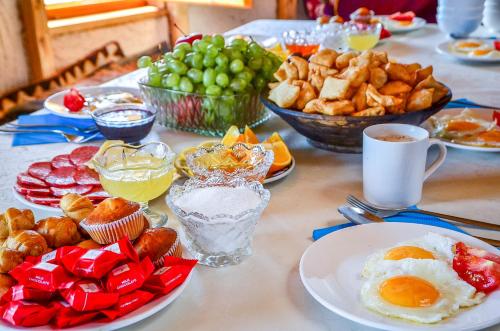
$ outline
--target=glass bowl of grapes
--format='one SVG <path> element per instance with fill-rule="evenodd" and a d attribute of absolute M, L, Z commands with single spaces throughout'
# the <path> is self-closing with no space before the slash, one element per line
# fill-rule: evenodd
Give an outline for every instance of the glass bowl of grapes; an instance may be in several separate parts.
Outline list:
<path fill-rule="evenodd" d="M 139 57 L 138 66 L 147 69 L 147 75 L 139 80 L 139 85 L 144 102 L 157 111 L 157 122 L 165 127 L 214 136 L 222 136 L 231 125 L 255 127 L 268 119 L 270 115 L 259 99 L 259 93 L 267 87 L 267 83 L 273 80 L 273 75 L 282 62 L 276 55 L 268 51 L 253 40 L 233 39 L 228 45 L 222 35 L 192 35 L 177 41 L 172 51 L 165 54 L 155 62 L 148 56 Z"/>

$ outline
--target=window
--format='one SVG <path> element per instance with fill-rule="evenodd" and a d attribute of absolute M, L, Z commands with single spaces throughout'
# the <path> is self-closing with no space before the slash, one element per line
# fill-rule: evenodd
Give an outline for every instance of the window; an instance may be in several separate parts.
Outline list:
<path fill-rule="evenodd" d="M 148 5 L 147 0 L 79 0 L 81 1 L 73 0 L 44 0 L 48 20 L 53 20 L 70 18 L 80 16 L 90 15 L 120 10 L 142 7 Z"/>

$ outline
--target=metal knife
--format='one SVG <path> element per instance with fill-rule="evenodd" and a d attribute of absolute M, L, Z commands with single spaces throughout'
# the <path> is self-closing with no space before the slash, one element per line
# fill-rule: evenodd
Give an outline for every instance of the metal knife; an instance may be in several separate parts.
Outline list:
<path fill-rule="evenodd" d="M 373 222 L 385 222 L 385 220 L 371 213 L 356 207 L 352 207 L 345 205 L 338 207 L 338 211 L 347 219 L 352 222 L 356 224 L 367 224 Z M 500 248 L 500 240 L 498 240 L 476 236 L 474 237 L 479 239 L 492 245 Z"/>

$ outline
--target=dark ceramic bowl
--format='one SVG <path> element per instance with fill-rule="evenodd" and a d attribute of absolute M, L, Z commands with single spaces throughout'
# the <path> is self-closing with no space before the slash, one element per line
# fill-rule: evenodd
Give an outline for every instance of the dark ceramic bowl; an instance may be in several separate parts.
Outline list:
<path fill-rule="evenodd" d="M 451 90 L 448 88 L 449 93 L 429 108 L 423 110 L 396 115 L 372 116 L 359 117 L 349 116 L 334 116 L 318 114 L 308 114 L 298 110 L 281 108 L 268 99 L 266 94 L 261 96 L 261 100 L 265 106 L 283 119 L 288 123 L 297 131 L 308 139 L 311 144 L 316 147 L 337 152 L 348 153 L 362 153 L 362 133 L 365 128 L 372 125 L 384 123 L 400 123 L 416 125 L 420 125 L 431 116 L 443 109 L 447 103 L 451 100 L 452 96 Z"/>

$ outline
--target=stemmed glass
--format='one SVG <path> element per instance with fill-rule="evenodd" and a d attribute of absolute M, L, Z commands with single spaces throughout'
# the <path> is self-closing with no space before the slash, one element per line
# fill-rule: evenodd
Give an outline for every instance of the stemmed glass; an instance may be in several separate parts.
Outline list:
<path fill-rule="evenodd" d="M 163 214 L 159 214 L 154 212 L 149 209 L 148 202 L 164 193 L 172 184 L 175 171 L 173 163 L 175 156 L 169 146 L 161 142 L 153 142 L 137 146 L 125 144 L 113 145 L 109 147 L 100 155 L 95 158 L 94 165 L 99 175 L 102 186 L 110 195 L 119 197 L 139 203 L 144 213 L 148 219 L 152 227 L 158 227 L 164 225 L 167 221 L 167 216 Z"/>
<path fill-rule="evenodd" d="M 380 33 L 383 26 L 379 23 L 374 24 L 370 24 L 355 22 L 345 24 L 346 41 L 349 47 L 353 50 L 359 51 L 363 51 L 371 49 L 376 46 L 380 38 Z"/>

